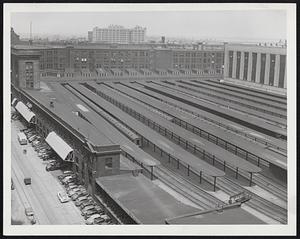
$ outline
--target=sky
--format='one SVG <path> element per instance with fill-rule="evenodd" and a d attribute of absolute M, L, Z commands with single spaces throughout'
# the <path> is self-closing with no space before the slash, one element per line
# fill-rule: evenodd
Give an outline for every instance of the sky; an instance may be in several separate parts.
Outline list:
<path fill-rule="evenodd" d="M 179 37 L 192 38 L 250 39 L 286 39 L 286 23 L 287 25 L 286 12 L 283 10 L 251 10 L 235 11 L 230 10 L 226 11 L 166 11 L 132 12 L 58 12 L 31 13 L 29 12 L 11 14 L 11 23 L 16 33 L 24 37 L 29 36 L 30 26 L 32 20 L 32 28 L 33 36 L 38 35 L 53 35 L 87 37 L 87 31 L 96 26 L 101 27 L 106 27 L 111 24 L 115 24 L 122 25 L 129 28 L 139 25 L 147 28 L 146 35 L 151 36 Z"/>

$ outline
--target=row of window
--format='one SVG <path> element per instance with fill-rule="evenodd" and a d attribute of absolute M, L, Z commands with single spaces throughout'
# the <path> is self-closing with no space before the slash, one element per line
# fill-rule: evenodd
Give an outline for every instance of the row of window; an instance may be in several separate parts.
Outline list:
<path fill-rule="evenodd" d="M 204 52 L 203 54 L 203 52 L 199 53 L 192 53 L 189 52 L 185 53 L 173 53 L 173 57 L 181 57 L 179 58 L 186 57 L 212 57 L 212 58 L 216 57 L 221 58 L 223 57 L 223 53 L 208 53 Z"/>

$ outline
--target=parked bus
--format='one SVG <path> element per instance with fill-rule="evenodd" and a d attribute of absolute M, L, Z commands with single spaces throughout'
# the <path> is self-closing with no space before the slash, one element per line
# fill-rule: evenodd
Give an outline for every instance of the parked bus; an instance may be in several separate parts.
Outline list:
<path fill-rule="evenodd" d="M 19 132 L 21 133 L 18 133 L 18 140 L 21 145 L 26 145 L 27 144 L 27 140 L 26 136 L 23 132 Z"/>

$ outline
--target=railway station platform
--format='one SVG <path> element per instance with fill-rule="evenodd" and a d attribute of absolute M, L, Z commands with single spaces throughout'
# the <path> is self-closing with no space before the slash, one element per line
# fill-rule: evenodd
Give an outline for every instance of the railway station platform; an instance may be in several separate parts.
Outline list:
<path fill-rule="evenodd" d="M 107 194 L 117 203 L 121 206 L 124 211 L 137 221 L 138 224 L 165 224 L 165 219 L 199 211 L 199 209 L 193 207 L 185 204 L 179 201 L 159 187 L 153 183 L 143 175 L 134 176 L 131 174 L 123 174 L 121 175 L 109 176 L 97 178 L 96 182 L 99 186 Z"/>

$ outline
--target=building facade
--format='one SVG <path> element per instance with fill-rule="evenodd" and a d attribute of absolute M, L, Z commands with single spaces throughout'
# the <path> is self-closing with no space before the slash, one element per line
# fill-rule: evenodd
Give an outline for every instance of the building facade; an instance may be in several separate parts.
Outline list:
<path fill-rule="evenodd" d="M 278 88 L 285 89 L 287 88 L 286 69 L 286 47 L 284 46 L 279 47 L 275 46 L 264 46 L 240 44 L 225 44 L 224 73 L 224 79 L 239 82 L 245 82 L 246 85 L 259 85 L 267 89 Z"/>
<path fill-rule="evenodd" d="M 50 71 L 63 72 L 69 68 L 74 69 L 75 72 L 84 69 L 88 69 L 92 71 L 98 68 L 106 68 L 104 69 L 117 68 L 123 69 L 131 68 L 139 70 L 143 68 L 150 69 L 162 68 L 167 69 L 171 68 L 178 69 L 188 69 L 215 70 L 221 72 L 224 62 L 224 51 L 222 50 L 181 49 L 161 48 L 156 48 L 145 46 L 133 46 L 127 47 L 119 46 L 121 47 L 100 46 L 89 45 L 85 46 L 58 47 L 52 46 L 37 46 L 33 47 L 40 52 L 40 71 Z"/>
<path fill-rule="evenodd" d="M 107 27 L 109 28 L 102 28 L 94 27 L 92 33 L 88 32 L 88 39 L 92 41 L 90 42 L 97 43 L 115 43 L 124 44 L 137 43 L 141 43 L 145 41 L 146 28 L 141 27 L 137 26 L 131 29 L 125 28 L 123 26 L 117 25 L 111 25 Z"/>
<path fill-rule="evenodd" d="M 39 89 L 40 87 L 40 53 L 41 52 L 28 49 L 29 50 L 16 49 L 12 49 L 11 56 L 11 82 L 17 87 L 22 88 L 35 89 Z"/>

